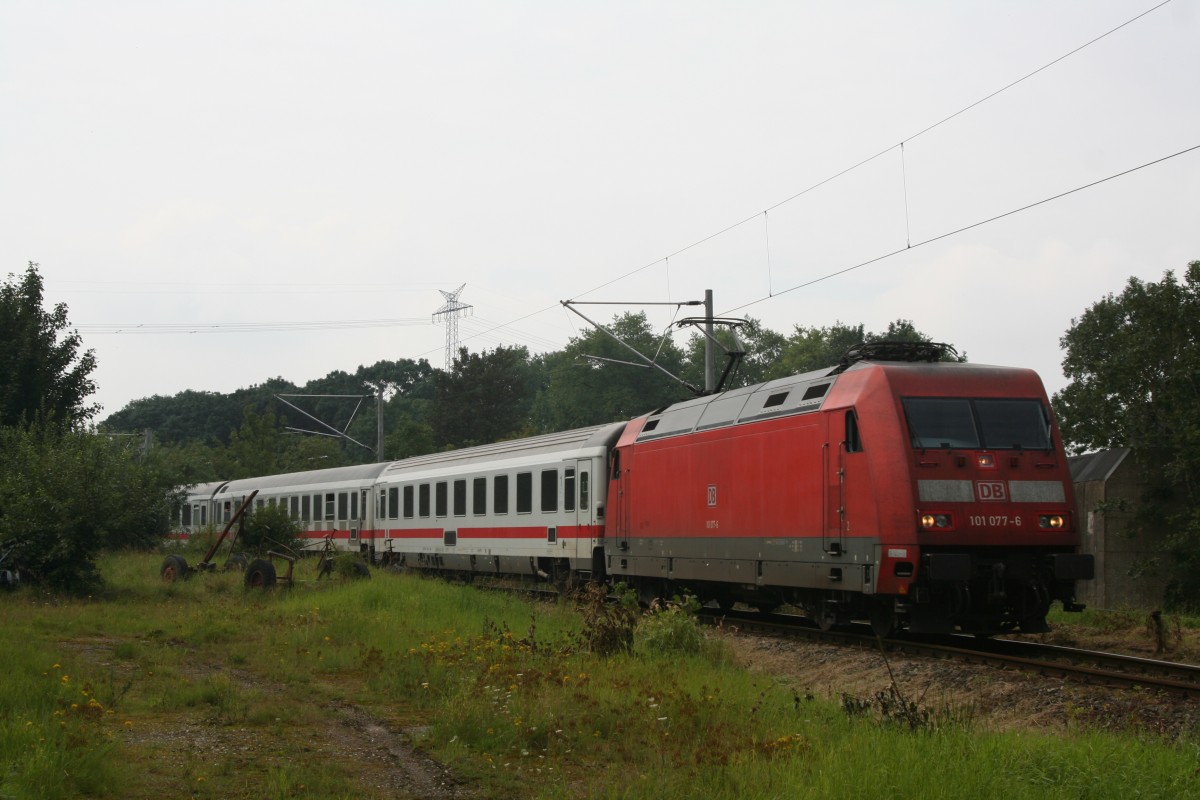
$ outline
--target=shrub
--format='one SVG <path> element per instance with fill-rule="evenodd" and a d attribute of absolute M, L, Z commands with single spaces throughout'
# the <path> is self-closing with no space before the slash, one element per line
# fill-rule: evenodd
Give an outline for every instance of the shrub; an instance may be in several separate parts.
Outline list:
<path fill-rule="evenodd" d="M 300 525 L 290 514 L 285 507 L 278 505 L 267 505 L 247 512 L 238 538 L 239 548 L 252 553 L 281 547 L 294 550 L 301 544 L 300 535 L 302 531 Z"/>
<path fill-rule="evenodd" d="M 705 639 L 696 618 L 700 605 L 695 597 L 676 598 L 666 602 L 657 601 L 639 620 L 635 633 L 635 646 L 640 653 L 648 655 L 692 655 L 702 651 Z"/>

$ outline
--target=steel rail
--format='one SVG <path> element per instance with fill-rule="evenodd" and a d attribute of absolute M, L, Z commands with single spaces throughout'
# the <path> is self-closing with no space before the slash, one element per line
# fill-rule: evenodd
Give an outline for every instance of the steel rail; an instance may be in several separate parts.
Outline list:
<path fill-rule="evenodd" d="M 1200 666 L 1028 642 L 999 639 L 976 639 L 960 635 L 936 637 L 904 635 L 881 639 L 857 626 L 825 631 L 819 629 L 807 618 L 789 615 L 734 612 L 722 613 L 704 609 L 700 617 L 711 624 L 734 627 L 739 630 L 793 638 L 802 638 L 834 644 L 909 654 L 992 666 L 1001 669 L 1015 669 L 1089 684 L 1123 688 L 1140 687 L 1153 689 L 1188 698 L 1200 698 Z"/>

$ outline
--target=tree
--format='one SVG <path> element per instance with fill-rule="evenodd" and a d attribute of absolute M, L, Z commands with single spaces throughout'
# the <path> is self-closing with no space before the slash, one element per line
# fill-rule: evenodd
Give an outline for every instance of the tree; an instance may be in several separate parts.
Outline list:
<path fill-rule="evenodd" d="M 54 589 L 85 593 L 101 585 L 94 558 L 104 549 L 151 546 L 167 532 L 174 480 L 138 454 L 139 443 L 126 439 L 114 440 L 39 417 L 26 425 L 0 429 L 0 526 L 0 550 L 11 550 L 11 557 L 27 580 Z"/>
<path fill-rule="evenodd" d="M 747 318 L 746 324 L 738 329 L 737 336 L 745 350 L 745 355 L 731 372 L 723 388 L 730 389 L 761 383 L 788 374 L 781 369 L 780 358 L 787 341 L 781 334 L 764 326 L 755 318 Z M 697 332 L 689 338 L 687 345 L 687 364 L 682 376 L 694 385 L 702 386 L 704 382 L 704 358 L 706 338 Z M 734 347 L 734 334 L 728 327 L 718 327 L 714 334 L 721 346 L 728 350 Z M 718 381 L 726 367 L 727 357 L 724 350 L 718 348 L 715 362 Z"/>
<path fill-rule="evenodd" d="M 430 410 L 430 421 L 436 441 L 455 448 L 488 443 L 516 436 L 527 428 L 533 396 L 530 384 L 529 356 L 526 347 L 499 347 L 492 351 L 473 354 L 461 347 L 450 371 L 436 373 L 434 379 L 436 399 Z"/>
<path fill-rule="evenodd" d="M 85 401 L 96 389 L 91 375 L 96 365 L 94 352 L 90 350 L 80 353 L 81 339 L 77 332 L 65 333 L 68 325 L 66 304 L 59 303 L 50 312 L 43 309 L 43 282 L 35 262 L 29 262 L 26 272 L 20 279 L 10 274 L 0 289 L 0 340 L 4 345 L 0 350 L 0 427 L 27 424 L 40 414 L 45 414 L 46 418 L 77 425 L 83 424 L 98 412 L 98 405 L 85 405 Z"/>
<path fill-rule="evenodd" d="M 1120 296 L 1109 294 L 1075 319 L 1060 341 L 1066 353 L 1062 369 L 1071 382 L 1052 399 L 1064 438 L 1074 452 L 1121 446 L 1135 448 L 1146 473 L 1146 493 L 1136 522 L 1168 531 L 1166 547 L 1180 566 L 1182 577 L 1171 586 L 1167 599 L 1179 605 L 1200 606 L 1200 307 L 1200 261 L 1192 261 L 1185 270 L 1182 282 L 1169 270 L 1157 284 L 1131 278 Z"/>
<path fill-rule="evenodd" d="M 688 389 L 659 370 L 643 363 L 626 348 L 601 331 L 593 330 L 572 339 L 558 357 L 547 361 L 549 375 L 547 385 L 535 404 L 535 415 L 542 429 L 554 431 L 629 419 L 693 395 Z M 619 337 L 674 375 L 681 375 L 684 360 L 683 353 L 672 341 L 651 330 L 645 313 L 624 313 L 615 317 L 609 328 Z"/>
<path fill-rule="evenodd" d="M 816 328 L 795 327 L 794 332 L 784 345 L 780 360 L 783 371 L 773 377 L 806 372 L 836 366 L 848 350 L 862 343 L 887 341 L 898 342 L 929 342 L 934 341 L 931 337 L 917 330 L 911 320 L 899 319 L 889 323 L 887 329 L 881 333 L 867 332 L 864 325 L 850 326 L 840 322 L 828 327 Z M 966 354 L 946 355 L 943 360 L 966 362 Z"/>

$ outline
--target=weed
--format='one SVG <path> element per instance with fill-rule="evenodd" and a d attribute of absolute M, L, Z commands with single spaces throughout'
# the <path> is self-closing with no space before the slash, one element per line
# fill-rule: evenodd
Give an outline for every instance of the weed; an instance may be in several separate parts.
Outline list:
<path fill-rule="evenodd" d="M 705 639 L 695 617 L 701 605 L 691 596 L 681 599 L 677 597 L 667 602 L 656 601 L 639 620 L 634 634 L 637 652 L 644 654 L 659 656 L 688 655 L 696 654 L 702 651 Z"/>
<path fill-rule="evenodd" d="M 580 593 L 582 626 L 581 639 L 586 650 L 601 656 L 607 656 L 630 651 L 634 642 L 634 631 L 638 622 L 638 607 L 635 591 L 620 582 L 611 588 L 613 602 L 609 603 L 610 589 L 603 584 L 590 582 Z"/>

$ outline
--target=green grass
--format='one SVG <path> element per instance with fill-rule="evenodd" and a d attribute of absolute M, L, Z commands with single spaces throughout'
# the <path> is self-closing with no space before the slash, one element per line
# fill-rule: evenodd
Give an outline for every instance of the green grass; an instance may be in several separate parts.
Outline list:
<path fill-rule="evenodd" d="M 187 793 L 196 797 L 315 798 L 404 796 L 404 788 L 388 787 L 379 770 L 392 769 L 357 732 L 366 718 L 439 760 L 480 797 L 683 798 L 890 798 L 1013 797 L 1107 798 L 1200 796 L 1200 748 L 1194 738 L 1169 743 L 1142 736 L 1076 730 L 1066 736 L 981 730 L 968 713 L 937 715 L 916 730 L 869 712 L 850 717 L 839 703 L 806 698 L 782 682 L 736 668 L 727 643 L 710 637 L 699 646 L 676 614 L 643 628 L 632 652 L 601 658 L 582 648 L 581 616 L 571 605 L 529 601 L 521 597 L 377 571 L 371 580 L 311 580 L 312 563 L 301 562 L 293 589 L 246 593 L 237 573 L 210 573 L 168 586 L 158 580 L 160 556 L 124 555 L 102 561 L 107 588 L 90 599 L 47 598 L 27 588 L 0 597 L 0 645 L 6 654 L 6 680 L 0 683 L 0 798 L 145 797 Z"/>

